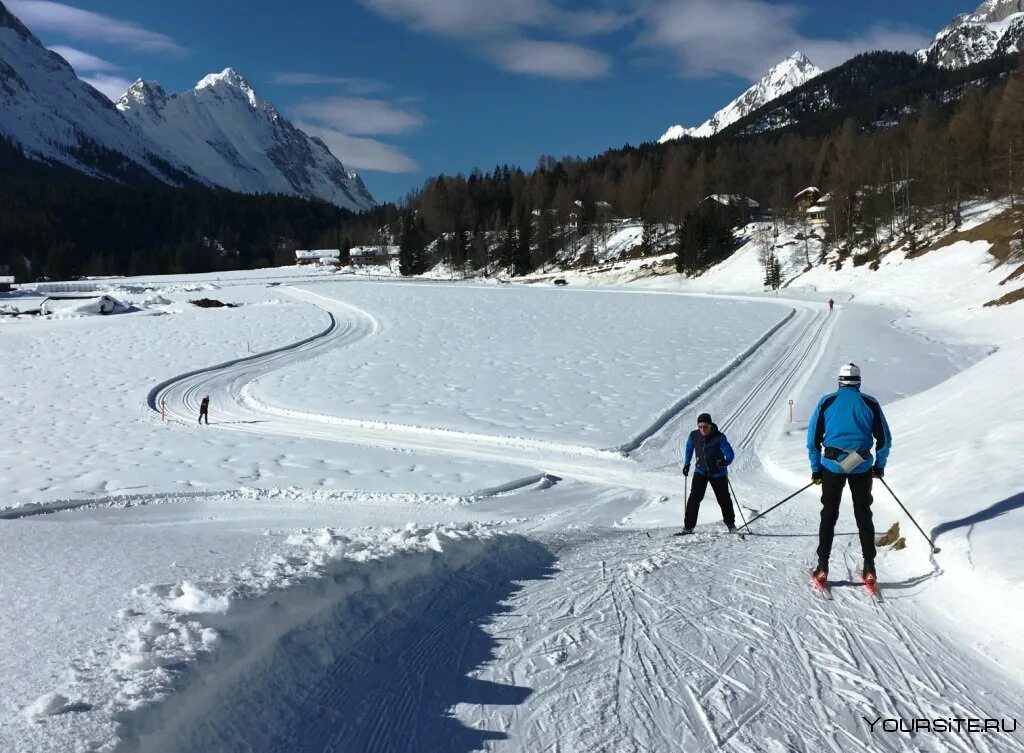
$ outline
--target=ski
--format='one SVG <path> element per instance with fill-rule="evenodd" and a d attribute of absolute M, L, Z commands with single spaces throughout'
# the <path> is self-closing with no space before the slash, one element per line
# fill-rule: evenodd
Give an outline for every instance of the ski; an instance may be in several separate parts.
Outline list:
<path fill-rule="evenodd" d="M 883 601 L 881 592 L 875 580 L 864 581 L 863 584 L 865 590 L 873 600 L 879 602 Z"/>
<path fill-rule="evenodd" d="M 715 538 L 731 536 L 735 536 L 742 540 L 745 540 L 746 534 L 735 531 L 728 531 L 724 533 L 704 530 L 700 531 L 678 531 L 671 534 L 672 537 L 694 536 L 703 539 L 710 537 Z"/>
<path fill-rule="evenodd" d="M 831 588 L 826 580 L 819 581 L 812 576 L 810 580 L 811 587 L 825 599 L 830 600 L 832 599 Z"/>

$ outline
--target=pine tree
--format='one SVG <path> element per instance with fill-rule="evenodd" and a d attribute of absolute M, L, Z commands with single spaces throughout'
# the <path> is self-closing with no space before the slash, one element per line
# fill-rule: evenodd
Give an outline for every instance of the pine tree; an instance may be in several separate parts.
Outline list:
<path fill-rule="evenodd" d="M 644 220 L 642 225 L 641 246 L 643 255 L 650 255 L 654 253 L 656 249 L 656 238 L 657 236 L 654 222 L 650 220 Z"/>
<path fill-rule="evenodd" d="M 524 211 L 519 224 L 513 261 L 513 276 L 520 276 L 525 275 L 532 271 L 531 260 L 531 251 L 533 234 L 532 223 L 532 214 L 528 211 Z"/>
<path fill-rule="evenodd" d="M 401 222 L 399 246 L 399 270 L 401 275 L 408 276 L 421 274 L 426 271 L 426 241 L 419 221 L 414 213 L 410 211 L 403 215 Z"/>
<path fill-rule="evenodd" d="M 499 264 L 501 268 L 505 270 L 507 274 L 514 274 L 515 268 L 515 256 L 518 243 L 516 228 L 510 217 L 501 233 L 501 241 L 499 247 Z"/>
<path fill-rule="evenodd" d="M 1009 76 L 995 110 L 992 137 L 995 164 L 1002 174 L 1003 184 L 1011 202 L 1011 207 L 1015 206 L 1018 187 L 1024 177 L 1022 169 L 1024 154 L 1024 57 L 1016 71 Z"/>

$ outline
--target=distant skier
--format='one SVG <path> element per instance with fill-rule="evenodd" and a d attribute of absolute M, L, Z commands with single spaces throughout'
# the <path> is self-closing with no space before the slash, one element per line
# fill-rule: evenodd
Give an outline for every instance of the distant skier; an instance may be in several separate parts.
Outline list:
<path fill-rule="evenodd" d="M 829 313 L 831 313 L 834 307 L 834 301 L 831 297 L 828 301 Z"/>
<path fill-rule="evenodd" d="M 697 521 L 700 504 L 710 483 L 722 512 L 723 520 L 730 531 L 735 531 L 735 517 L 728 484 L 727 467 L 734 459 L 734 452 L 726 437 L 713 422 L 708 412 L 698 415 L 696 430 L 692 431 L 686 441 L 683 474 L 689 476 L 691 459 L 696 455 L 696 466 L 690 493 L 686 503 L 684 517 L 684 534 L 692 533 Z"/>
<path fill-rule="evenodd" d="M 812 482 L 822 486 L 822 506 L 819 531 L 818 564 L 811 576 L 821 585 L 827 580 L 828 566 L 843 488 L 849 483 L 864 561 L 862 575 L 865 583 L 872 585 L 876 579 L 874 531 L 871 508 L 873 477 L 882 478 L 891 446 L 890 431 L 878 400 L 860 392 L 861 374 L 859 367 L 851 363 L 841 367 L 838 378 L 838 389 L 820 399 L 810 419 L 806 441 L 812 474 Z M 872 439 L 875 445 L 876 457 L 872 466 Z"/>
<path fill-rule="evenodd" d="M 201 425 L 204 421 L 204 418 L 207 425 L 209 425 L 208 414 L 210 399 L 209 395 L 205 395 L 202 399 L 199 412 L 199 422 Z"/>

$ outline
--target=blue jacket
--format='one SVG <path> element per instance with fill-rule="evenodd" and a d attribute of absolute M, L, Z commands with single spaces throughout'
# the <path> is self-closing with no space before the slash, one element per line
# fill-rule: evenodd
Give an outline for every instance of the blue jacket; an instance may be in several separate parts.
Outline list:
<path fill-rule="evenodd" d="M 857 386 L 844 386 L 820 399 L 809 422 L 806 443 L 812 472 L 819 472 L 823 467 L 833 473 L 846 474 L 837 461 L 822 457 L 823 447 L 832 447 L 847 451 L 857 450 L 866 460 L 848 473 L 855 474 L 869 471 L 872 466 L 871 448 L 873 443 L 876 450 L 875 465 L 884 469 L 890 451 L 892 439 L 889 428 L 879 403 L 875 398 L 861 393 Z"/>
<path fill-rule="evenodd" d="M 712 424 L 709 434 L 706 439 L 699 430 L 692 431 L 687 439 L 685 450 L 685 465 L 690 465 L 692 457 L 696 454 L 696 467 L 695 472 L 701 475 L 715 478 L 727 476 L 727 466 L 734 460 L 734 452 L 725 435 L 720 432 L 716 424 Z"/>

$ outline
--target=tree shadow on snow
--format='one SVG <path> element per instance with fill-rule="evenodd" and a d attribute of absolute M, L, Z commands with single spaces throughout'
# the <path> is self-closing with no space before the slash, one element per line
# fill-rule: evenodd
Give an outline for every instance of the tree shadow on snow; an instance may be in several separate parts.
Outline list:
<path fill-rule="evenodd" d="M 387 604 L 350 597 L 330 620 L 294 630 L 277 643 L 268 661 L 224 689 L 210 707 L 175 730 L 173 744 L 159 750 L 183 751 L 325 753 L 461 752 L 484 749 L 488 741 L 506 740 L 508 735 L 498 730 L 467 727 L 449 711 L 458 704 L 481 707 L 474 716 L 485 718 L 491 707 L 523 704 L 533 691 L 508 681 L 495 682 L 469 676 L 497 656 L 500 639 L 493 636 L 483 627 L 511 609 L 506 603 L 529 581 L 552 577 L 555 558 L 546 548 L 526 538 L 507 536 L 501 550 L 473 566 L 442 578 L 429 575 L 404 584 Z M 359 566 L 368 582 L 379 576 L 380 562 Z"/>
<path fill-rule="evenodd" d="M 933 541 L 943 534 L 956 529 L 973 525 L 1000 517 L 1014 510 L 1024 507 L 1024 492 L 1021 492 L 965 517 L 943 523 L 933 528 L 931 532 L 931 536 Z"/>

